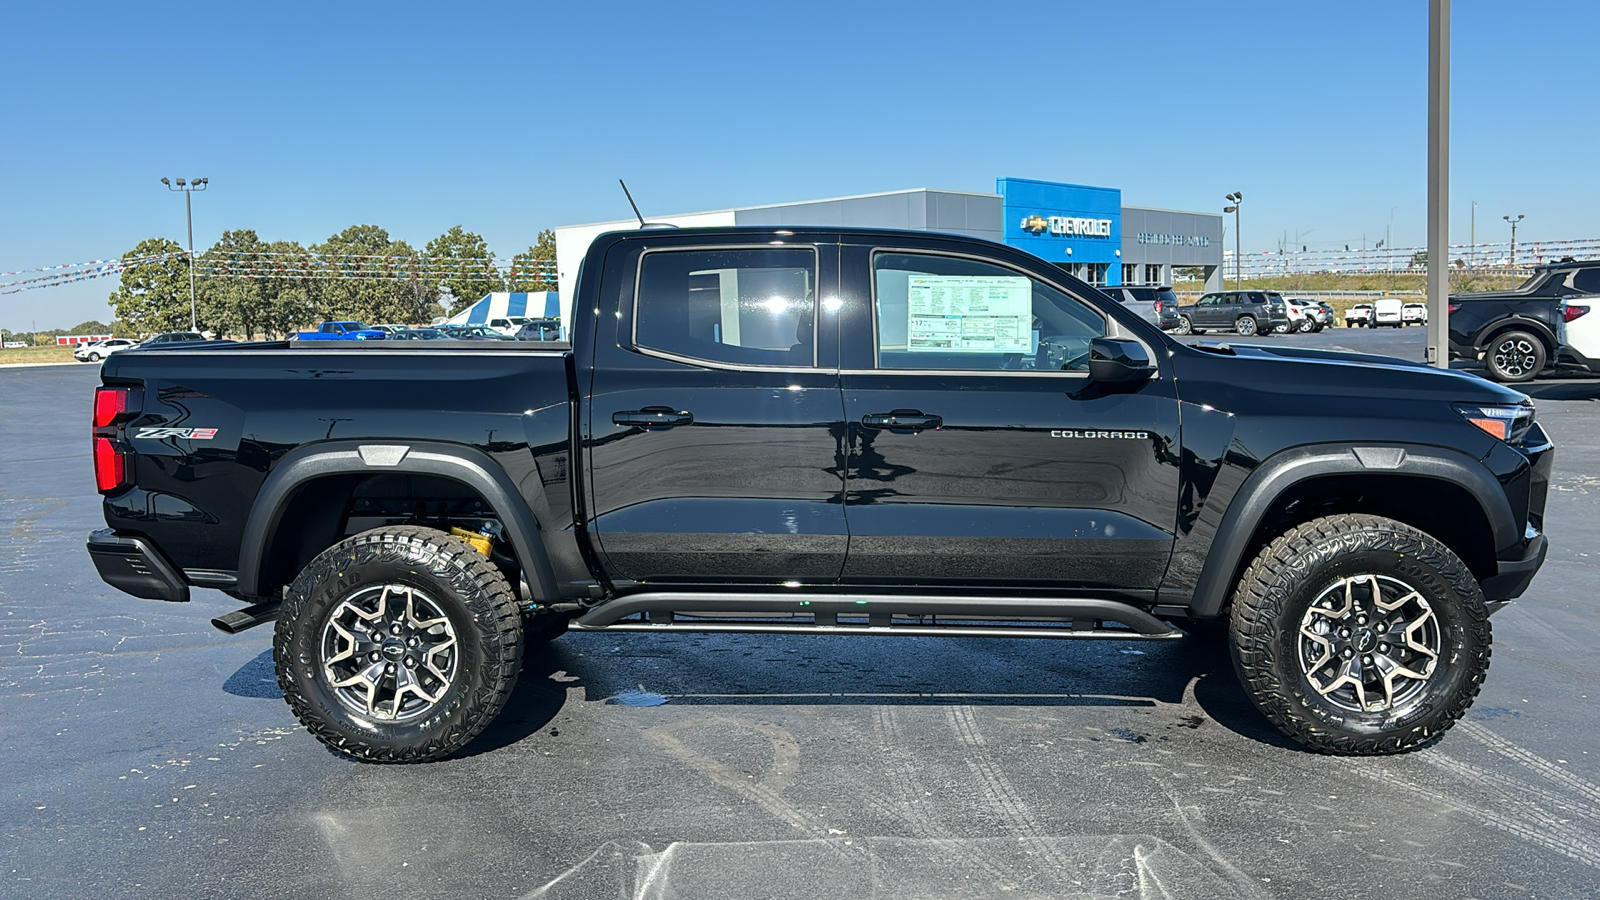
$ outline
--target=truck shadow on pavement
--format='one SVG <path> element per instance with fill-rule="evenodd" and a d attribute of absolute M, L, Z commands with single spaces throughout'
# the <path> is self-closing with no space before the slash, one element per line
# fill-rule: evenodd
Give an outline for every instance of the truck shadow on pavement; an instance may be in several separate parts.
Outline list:
<path fill-rule="evenodd" d="M 511 746 L 549 727 L 578 687 L 585 701 L 637 705 L 627 699 L 665 681 L 693 686 L 691 691 L 644 694 L 677 707 L 886 706 L 935 706 L 1085 707 L 1148 709 L 1177 728 L 1198 729 L 1207 720 L 1249 741 L 1298 750 L 1257 712 L 1237 681 L 1224 641 L 1195 636 L 1172 644 L 1128 646 L 1107 642 L 1088 647 L 1060 648 L 1060 641 L 1006 641 L 1012 645 L 991 656 L 984 649 L 993 640 L 973 639 L 981 665 L 958 668 L 915 654 L 882 654 L 883 642 L 902 638 L 870 638 L 827 649 L 825 666 L 798 654 L 780 669 L 765 672 L 761 689 L 750 686 L 751 669 L 733 666 L 725 670 L 703 665 L 705 646 L 673 648 L 657 642 L 599 655 L 570 637 L 527 650 L 521 675 L 503 712 L 454 758 L 467 758 Z M 228 677 L 221 688 L 230 695 L 281 701 L 270 649 L 256 656 Z M 784 651 L 749 641 L 755 652 L 771 654 Z"/>

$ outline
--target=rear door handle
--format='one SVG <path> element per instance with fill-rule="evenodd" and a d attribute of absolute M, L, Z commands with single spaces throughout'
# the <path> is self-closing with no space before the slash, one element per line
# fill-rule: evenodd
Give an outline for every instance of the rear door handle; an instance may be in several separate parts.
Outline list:
<path fill-rule="evenodd" d="M 914 432 L 929 428 L 937 429 L 942 427 L 942 416 L 924 414 L 919 410 L 897 410 L 887 413 L 864 414 L 861 421 L 864 427 L 888 429 L 894 431 Z"/>
<path fill-rule="evenodd" d="M 634 411 L 618 411 L 613 413 L 612 420 L 614 424 L 620 426 L 650 428 L 665 428 L 674 426 L 693 424 L 694 418 L 691 412 L 678 410 L 665 406 L 650 406 Z"/>

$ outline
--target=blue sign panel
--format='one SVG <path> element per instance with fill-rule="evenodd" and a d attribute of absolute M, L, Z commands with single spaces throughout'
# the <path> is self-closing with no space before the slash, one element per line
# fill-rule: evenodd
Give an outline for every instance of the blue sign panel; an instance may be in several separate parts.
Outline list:
<path fill-rule="evenodd" d="M 998 178 L 996 191 L 1002 196 L 1004 242 L 1052 262 L 1066 264 L 1102 264 L 1106 266 L 1106 283 L 1120 285 L 1121 198 L 1119 189 L 1011 178 Z"/>

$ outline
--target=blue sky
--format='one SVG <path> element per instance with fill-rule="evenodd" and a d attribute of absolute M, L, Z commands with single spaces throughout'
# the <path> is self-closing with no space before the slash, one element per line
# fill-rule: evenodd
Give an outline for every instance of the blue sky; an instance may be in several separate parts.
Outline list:
<path fill-rule="evenodd" d="M 195 247 L 205 248 L 226 228 L 254 228 L 265 238 L 316 242 L 351 224 L 374 223 L 419 247 L 454 223 L 482 233 L 502 257 L 528 247 L 541 228 L 628 216 L 616 179 L 624 176 L 648 215 L 922 187 L 992 191 L 997 175 L 1119 186 L 1126 204 L 1220 212 L 1223 193 L 1244 191 L 1244 250 L 1274 248 L 1285 232 L 1323 248 L 1380 239 L 1392 220 L 1396 246 L 1425 243 L 1427 2 L 1262 2 L 834 3 L 814 3 L 536 3 L 10 4 L 0 36 L 0 272 L 117 256 L 148 236 L 184 237 L 183 201 L 160 186 L 160 176 L 210 177 L 211 190 L 195 198 Z M 1478 200 L 1478 240 L 1505 240 L 1504 214 L 1526 214 L 1518 240 L 1600 237 L 1600 117 L 1593 114 L 1600 2 L 1455 0 L 1453 37 L 1452 242 L 1467 241 L 1469 200 Z M 0 327 L 61 327 L 108 315 L 110 279 L 0 296 Z"/>

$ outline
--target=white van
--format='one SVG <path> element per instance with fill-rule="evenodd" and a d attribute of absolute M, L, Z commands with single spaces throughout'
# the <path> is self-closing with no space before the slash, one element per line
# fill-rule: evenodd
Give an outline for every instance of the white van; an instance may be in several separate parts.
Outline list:
<path fill-rule="evenodd" d="M 1403 302 L 1398 298 L 1383 297 L 1375 301 L 1373 315 L 1371 321 L 1372 327 L 1389 326 L 1397 328 L 1403 326 Z"/>

